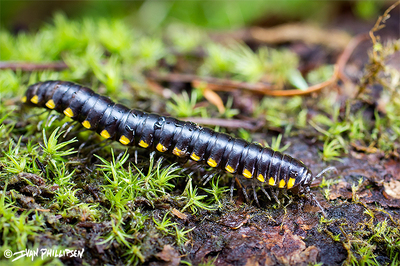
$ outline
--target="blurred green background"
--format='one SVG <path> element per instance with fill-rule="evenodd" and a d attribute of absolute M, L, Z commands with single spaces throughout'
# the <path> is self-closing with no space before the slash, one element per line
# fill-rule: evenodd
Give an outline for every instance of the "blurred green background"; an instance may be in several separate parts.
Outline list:
<path fill-rule="evenodd" d="M 320 1 L 298 0 L 263 1 L 152 1 L 29 1 L 2 1 L 0 3 L 0 21 L 2 28 L 14 32 L 37 29 L 45 22 L 51 23 L 53 14 L 62 10 L 70 19 L 86 17 L 125 18 L 128 23 L 149 31 L 155 30 L 171 22 L 180 22 L 197 25 L 208 28 L 223 29 L 233 29 L 247 25 L 275 25 L 283 22 L 304 20 L 313 21 L 324 24 L 330 22 L 336 18 L 338 14 L 347 14 L 363 19 L 375 19 L 382 9 L 394 1 Z"/>

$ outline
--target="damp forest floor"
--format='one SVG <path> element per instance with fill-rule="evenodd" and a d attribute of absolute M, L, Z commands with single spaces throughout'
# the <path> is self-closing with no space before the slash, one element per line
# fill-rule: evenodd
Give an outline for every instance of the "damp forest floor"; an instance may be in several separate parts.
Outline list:
<path fill-rule="evenodd" d="M 155 36 L 130 31 L 123 21 L 68 20 L 63 14 L 56 14 L 53 22 L 34 33 L 17 35 L 2 31 L 0 36 L 2 45 L 0 71 L 1 92 L 0 127 L 0 264 L 5 265 L 23 264 L 48 265 L 389 265 L 400 265 L 400 65 L 399 6 L 383 12 L 376 24 L 354 26 L 353 21 L 344 19 L 325 29 L 312 28 L 305 24 L 286 24 L 287 29 L 302 29 L 303 36 L 293 36 L 282 28 L 271 27 L 267 33 L 256 26 L 233 32 L 210 32 L 180 25 L 171 25 L 166 35 Z M 62 115 L 23 105 L 19 102 L 29 83 L 57 78 L 77 82 L 130 107 L 192 121 L 232 135 L 269 146 L 301 160 L 316 174 L 330 166 L 338 168 L 313 181 L 311 189 L 327 214 L 326 218 L 312 201 L 298 195 L 280 195 L 280 204 L 270 200 L 257 188 L 258 207 L 247 179 L 237 176 L 232 200 L 229 189 L 233 175 L 219 174 L 203 186 L 202 178 L 211 171 L 200 166 L 189 176 L 191 162 L 183 164 L 173 156 L 166 156 L 104 140 Z M 24 257 L 12 262 L 5 252 L 42 249 L 85 251 L 81 257 L 66 256 Z M 248 201 L 241 187 L 248 193 Z M 343 30 L 350 27 L 352 34 Z M 93 29 L 100 31 L 90 36 Z"/>

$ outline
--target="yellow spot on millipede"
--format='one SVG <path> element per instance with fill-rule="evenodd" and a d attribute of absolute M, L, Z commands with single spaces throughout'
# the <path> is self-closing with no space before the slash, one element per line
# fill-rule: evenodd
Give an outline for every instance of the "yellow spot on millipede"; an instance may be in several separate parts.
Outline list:
<path fill-rule="evenodd" d="M 172 153 L 177 156 L 183 156 L 182 152 L 183 151 L 175 147 Z"/>
<path fill-rule="evenodd" d="M 271 186 L 275 186 L 275 181 L 273 177 L 270 177 L 269 181 L 269 185 Z"/>
<path fill-rule="evenodd" d="M 70 118 L 74 116 L 74 114 L 72 110 L 70 110 L 72 109 L 68 107 L 68 108 L 63 111 L 63 112 L 66 116 L 70 117 Z"/>
<path fill-rule="evenodd" d="M 139 142 L 139 146 L 144 147 L 142 148 L 146 148 L 150 145 L 142 140 Z"/>
<path fill-rule="evenodd" d="M 53 100 L 51 99 L 48 101 L 47 101 L 45 105 L 50 109 L 54 109 L 55 108 L 55 104 Z"/>
<path fill-rule="evenodd" d="M 32 97 L 31 100 L 32 103 L 37 104 L 39 101 L 39 99 L 37 95 L 36 95 Z"/>
<path fill-rule="evenodd" d="M 284 188 L 285 186 L 285 182 L 282 178 L 282 180 L 280 180 L 279 184 L 279 188 Z"/>
<path fill-rule="evenodd" d="M 130 143 L 129 139 L 123 135 L 122 135 L 119 140 L 119 142 L 123 144 L 124 145 L 126 145 Z"/>
<path fill-rule="evenodd" d="M 216 167 L 218 165 L 216 161 L 210 157 L 207 161 L 208 165 L 210 165 L 212 167 Z"/>
<path fill-rule="evenodd" d="M 89 121 L 86 120 L 82 122 L 82 124 L 85 128 L 90 129 L 91 127 L 91 125 Z"/>
<path fill-rule="evenodd" d="M 161 152 L 163 152 L 167 151 L 167 148 L 160 143 L 158 145 L 157 143 L 156 149 Z"/>
<path fill-rule="evenodd" d="M 24 95 L 21 99 L 21 102 L 26 103 L 27 99 L 26 95 L 25 97 Z"/>
<path fill-rule="evenodd" d="M 225 168 L 227 172 L 232 173 L 234 173 L 235 170 L 229 165 L 228 164 Z"/>
<path fill-rule="evenodd" d="M 293 187 L 295 182 L 295 179 L 294 178 L 290 178 L 287 184 L 287 188 L 289 189 Z"/>
<path fill-rule="evenodd" d="M 252 178 L 252 174 L 249 170 L 245 169 L 244 168 L 243 175 L 244 177 L 248 178 Z"/>
<path fill-rule="evenodd" d="M 257 179 L 261 182 L 265 182 L 264 176 L 261 174 L 260 173 L 257 177 Z"/>
<path fill-rule="evenodd" d="M 107 139 L 110 138 L 110 135 L 107 130 L 102 130 L 104 131 L 101 131 L 100 135 L 103 137 Z"/>
<path fill-rule="evenodd" d="M 191 159 L 195 161 L 199 161 L 200 159 L 201 158 L 194 153 L 192 153 L 190 157 L 191 157 Z"/>

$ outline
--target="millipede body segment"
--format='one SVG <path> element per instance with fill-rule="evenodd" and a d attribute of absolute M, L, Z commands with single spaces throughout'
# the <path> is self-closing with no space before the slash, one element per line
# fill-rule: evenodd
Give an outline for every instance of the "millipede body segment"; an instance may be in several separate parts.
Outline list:
<path fill-rule="evenodd" d="M 297 194 L 309 192 L 309 186 L 313 179 L 311 171 L 300 161 L 289 156 L 262 146 L 209 129 L 190 122 L 185 122 L 169 117 L 146 113 L 142 111 L 128 108 L 122 105 L 115 103 L 108 98 L 97 94 L 90 89 L 74 83 L 62 81 L 47 81 L 31 85 L 22 99 L 23 102 L 57 111 L 81 123 L 85 128 L 95 131 L 104 138 L 118 141 L 122 144 L 131 146 L 135 145 L 144 148 L 156 150 L 161 153 L 171 153 L 179 157 L 186 157 L 203 164 L 251 179 L 259 185 L 291 190 Z"/>

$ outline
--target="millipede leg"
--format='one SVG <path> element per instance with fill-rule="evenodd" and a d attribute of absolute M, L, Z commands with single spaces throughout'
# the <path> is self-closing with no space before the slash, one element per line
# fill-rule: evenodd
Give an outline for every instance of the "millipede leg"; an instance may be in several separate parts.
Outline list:
<path fill-rule="evenodd" d="M 48 115 L 45 123 L 45 127 L 49 127 L 49 121 L 53 120 L 53 119 L 55 115 L 51 114 L 51 110 Z"/>
<path fill-rule="evenodd" d="M 207 180 L 202 184 L 205 185 L 208 179 L 208 177 L 212 174 L 206 173 L 205 175 L 201 177 L 201 181 L 203 182 L 203 180 Z"/>
<path fill-rule="evenodd" d="M 270 201 L 271 201 L 271 197 L 270 196 L 265 189 L 264 186 L 260 186 L 262 192 L 267 196 Z"/>
<path fill-rule="evenodd" d="M 290 197 L 285 190 L 284 192 L 283 190 L 283 194 L 287 199 L 288 197 L 289 201 L 287 205 L 286 206 L 290 205 L 293 201 L 293 197 Z"/>
<path fill-rule="evenodd" d="M 87 145 L 89 141 L 94 140 L 92 139 L 96 138 L 96 134 L 90 134 L 87 140 L 84 142 L 79 146 L 77 156 L 79 156 L 83 148 Z M 93 144 L 85 148 L 87 148 L 94 147 L 100 145 L 97 143 L 95 144 Z"/>
<path fill-rule="evenodd" d="M 252 184 L 253 196 L 256 203 L 258 207 L 260 207 L 260 203 L 259 203 L 256 191 L 256 189 L 255 182 L 257 181 L 253 181 Z"/>
<path fill-rule="evenodd" d="M 162 156 L 160 156 L 157 161 L 156 164 L 157 166 L 162 164 L 163 160 L 164 162 L 164 157 Z"/>
<path fill-rule="evenodd" d="M 215 176 L 216 172 L 215 172 L 208 174 L 208 175 L 207 179 L 203 182 L 203 185 L 205 185 Z"/>
<path fill-rule="evenodd" d="M 287 190 L 282 190 L 282 192 L 283 196 L 284 196 L 290 200 L 291 200 L 291 197 L 287 194 Z"/>
<path fill-rule="evenodd" d="M 63 138 L 67 138 L 66 137 L 77 124 L 78 123 L 75 122 L 71 123 L 69 127 L 67 129 L 63 136 Z"/>
<path fill-rule="evenodd" d="M 150 161 L 153 161 L 156 154 L 155 150 L 154 152 L 153 150 L 152 153 L 151 151 L 149 155 Z"/>
<path fill-rule="evenodd" d="M 243 194 L 244 194 L 245 198 L 247 203 L 251 202 L 250 201 L 249 197 L 244 186 L 241 186 Z"/>
<path fill-rule="evenodd" d="M 60 129 L 60 131 L 62 131 L 66 128 L 71 124 L 71 122 L 68 122 L 64 123 Z"/>
<path fill-rule="evenodd" d="M 320 209 L 324 217 L 327 217 L 327 215 L 324 209 L 320 204 L 316 198 L 315 199 L 315 195 L 310 192 L 309 194 L 308 192 L 308 194 L 312 201 L 314 201 L 319 209 Z"/>
<path fill-rule="evenodd" d="M 235 178 L 232 178 L 230 189 L 230 201 L 233 201 L 233 194 L 235 182 Z"/>
<path fill-rule="evenodd" d="M 206 180 L 204 179 L 208 179 L 206 178 L 210 175 L 207 173 L 201 177 L 201 181 Z"/>
<path fill-rule="evenodd" d="M 189 158 L 179 157 L 178 156 L 177 162 L 181 165 L 185 165 L 189 160 Z"/>
<path fill-rule="evenodd" d="M 199 169 L 203 166 L 199 164 L 195 164 L 188 166 L 189 167 L 183 169 L 183 171 L 188 171 L 190 172 L 186 175 L 189 177 L 192 177 L 194 174 L 199 172 Z"/>
<path fill-rule="evenodd" d="M 60 117 L 59 115 L 51 115 L 46 123 L 46 126 L 49 127 L 53 124 L 52 123 Z"/>
<path fill-rule="evenodd" d="M 43 121 L 40 121 L 37 125 L 37 130 L 40 131 L 41 127 L 41 126 L 43 123 Z"/>
<path fill-rule="evenodd" d="M 78 151 L 77 156 L 79 156 L 81 151 L 87 143 L 88 142 L 84 142 L 78 147 Z"/>
<path fill-rule="evenodd" d="M 177 165 L 173 167 L 171 167 L 171 172 L 173 172 L 179 169 L 180 167 L 181 166 Z"/>
<path fill-rule="evenodd" d="M 48 110 L 44 110 L 46 111 L 43 111 L 38 114 L 34 114 L 26 116 L 27 119 L 31 119 L 29 118 L 40 116 L 45 113 L 49 111 Z"/>
<path fill-rule="evenodd" d="M 103 148 L 104 148 L 103 146 L 99 146 L 99 144 L 104 143 L 110 142 L 111 144 L 111 140 L 107 139 L 105 140 L 104 140 L 99 143 L 93 144 L 94 145 L 90 145 L 85 149 L 90 149 L 92 147 L 96 147 L 95 149 L 91 150 L 87 156 L 88 159 L 92 157 L 94 153 L 102 149 Z"/>
<path fill-rule="evenodd" d="M 192 178 L 193 174 L 197 173 L 195 172 L 197 171 L 192 171 L 188 173 L 190 174 L 186 175 L 190 178 Z"/>
<path fill-rule="evenodd" d="M 134 154 L 134 160 L 135 164 L 138 164 L 138 153 L 137 149 L 135 149 Z"/>
<path fill-rule="evenodd" d="M 274 198 L 278 204 L 279 205 L 281 205 L 281 203 L 278 197 L 279 193 L 279 191 L 273 190 L 271 187 L 271 193 Z"/>
<path fill-rule="evenodd" d="M 177 170 L 180 169 L 180 166 L 178 165 L 172 167 L 171 166 L 170 171 L 173 172 Z"/>
<path fill-rule="evenodd" d="M 118 162 L 122 157 L 125 153 L 126 152 L 123 152 L 119 153 L 119 154 L 116 159 L 116 162 Z"/>

